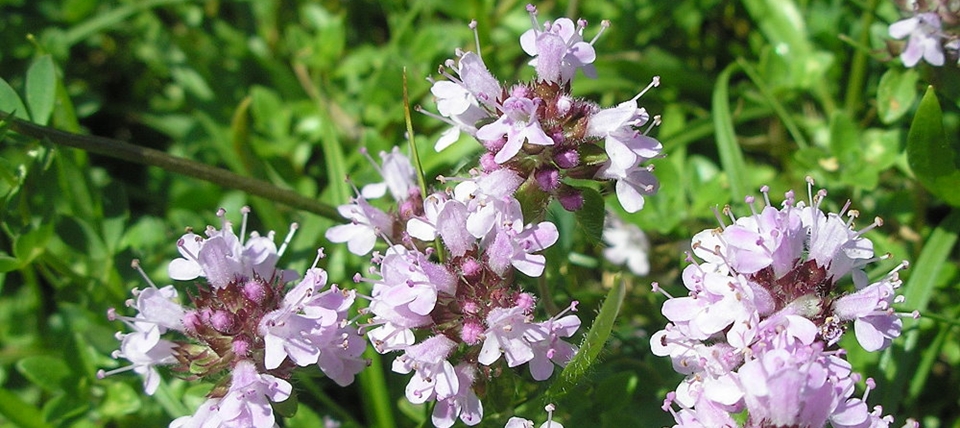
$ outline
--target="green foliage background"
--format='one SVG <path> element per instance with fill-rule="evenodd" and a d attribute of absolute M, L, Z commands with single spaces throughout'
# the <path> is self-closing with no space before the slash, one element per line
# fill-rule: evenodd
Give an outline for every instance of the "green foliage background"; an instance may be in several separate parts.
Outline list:
<path fill-rule="evenodd" d="M 642 98 L 641 105 L 664 119 L 656 133 L 667 156 L 654 162 L 662 189 L 639 214 L 623 215 L 650 234 L 652 273 L 643 279 L 621 272 L 626 291 L 612 333 L 598 359 L 562 397 L 550 390 L 565 426 L 663 426 L 673 420 L 659 409 L 663 398 L 680 381 L 668 362 L 649 353 L 648 337 L 665 324 L 658 310 L 663 298 L 649 291 L 653 280 L 675 295 L 683 290 L 679 275 L 691 235 L 716 224 L 711 208 L 732 204 L 734 212 L 747 213 L 742 197 L 768 184 L 776 198 L 791 188 L 802 194 L 808 174 L 829 191 L 829 208 L 838 209 L 849 197 L 866 222 L 879 215 L 885 225 L 868 233 L 878 253 L 894 255 L 874 265 L 870 277 L 879 278 L 903 259 L 910 260 L 901 311 L 921 310 L 921 321 L 905 320 L 904 334 L 891 348 L 874 356 L 847 345 L 855 368 L 878 381 L 869 401 L 902 420 L 911 416 L 929 427 L 960 426 L 960 348 L 956 328 L 959 309 L 956 238 L 960 225 L 956 191 L 960 88 L 957 67 L 902 69 L 885 29 L 902 15 L 890 1 L 795 0 L 613 0 L 601 2 L 551 1 L 538 4 L 542 20 L 565 15 L 589 20 L 588 39 L 605 18 L 613 25 L 597 42 L 599 79 L 575 78 L 574 93 L 608 106 L 629 98 L 659 74 L 662 86 Z M 376 179 L 376 172 L 356 149 L 366 146 L 372 154 L 404 143 L 403 72 L 412 104 L 433 109 L 427 77 L 458 48 L 475 49 L 467 22 L 477 19 L 484 59 L 495 75 L 506 82 L 533 76 L 517 37 L 531 25 L 522 2 L 440 1 L 0 0 L 0 111 L 62 130 L 117 139 L 261 179 L 330 205 L 344 203 L 353 192 L 343 176 L 363 185 Z M 183 228 L 217 224 L 216 209 L 223 206 L 236 220 L 243 204 L 253 207 L 253 229 L 284 232 L 293 220 L 302 227 L 281 264 L 302 272 L 320 245 L 331 255 L 320 264 L 343 284 L 366 263 L 322 238 L 333 220 L 179 174 L 62 147 L 12 131 L 6 120 L 0 138 L 0 422 L 29 427 L 160 426 L 197 408 L 205 388 L 169 376 L 155 397 L 143 396 L 139 378 L 129 373 L 97 380 L 96 370 L 120 365 L 111 356 L 121 324 L 106 321 L 107 308 L 122 307 L 132 288 L 145 285 L 129 263 L 137 257 L 155 282 L 168 283 L 166 268 Z M 389 359 L 377 360 L 355 385 L 344 389 L 318 375 L 297 377 L 300 408 L 283 426 L 312 427 L 327 415 L 349 426 L 409 427 L 429 423 L 428 410 L 403 403 L 404 377 L 389 373 Z M 621 269 L 602 260 L 600 246 L 585 237 L 573 215 L 552 211 L 563 238 L 547 252 L 548 270 L 540 286 L 546 308 L 579 298 L 585 326 L 590 325 Z M 487 392 L 484 426 L 500 426 L 514 413 L 542 422 L 547 385 L 531 386 L 518 370 L 501 390 Z M 476 162 L 480 146 L 464 140 L 439 155 L 431 148 L 445 124 L 416 113 L 412 120 L 427 178 L 464 171 Z"/>

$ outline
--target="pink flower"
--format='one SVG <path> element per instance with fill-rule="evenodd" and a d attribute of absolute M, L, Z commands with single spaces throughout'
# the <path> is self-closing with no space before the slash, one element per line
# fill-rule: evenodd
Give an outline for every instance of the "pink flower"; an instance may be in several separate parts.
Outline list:
<path fill-rule="evenodd" d="M 325 237 L 332 242 L 339 243 L 346 242 L 351 253 L 358 255 L 366 255 L 374 248 L 379 235 L 393 235 L 393 220 L 389 215 L 367 203 L 363 197 L 359 197 L 351 204 L 338 206 L 338 210 L 341 216 L 350 220 L 352 223 L 334 226 L 326 231 Z"/>
<path fill-rule="evenodd" d="M 460 388 L 459 378 L 452 365 L 447 359 L 452 351 L 456 348 L 457 343 L 442 335 L 437 335 L 426 339 L 418 344 L 408 347 L 403 355 L 394 360 L 392 368 L 394 372 L 405 374 L 415 372 L 408 384 L 405 391 L 407 399 L 413 404 L 420 404 L 430 400 L 443 400 L 451 397 L 458 393 Z"/>
<path fill-rule="evenodd" d="M 523 309 L 518 306 L 507 308 L 495 308 L 490 311 L 486 319 L 487 329 L 484 334 L 484 342 L 476 361 L 489 366 L 498 360 L 503 354 L 509 367 L 514 367 L 532 360 L 535 356 L 529 337 L 543 338 L 546 334 L 541 326 L 530 322 L 529 316 L 524 314 Z"/>
<path fill-rule="evenodd" d="M 476 425 L 482 420 L 483 412 L 482 404 L 472 387 L 476 375 L 474 367 L 468 364 L 462 363 L 453 368 L 460 386 L 456 394 L 445 399 L 439 400 L 434 408 L 431 419 L 436 428 L 450 428 L 458 418 L 470 427 Z"/>
<path fill-rule="evenodd" d="M 537 118 L 537 110 L 540 100 L 523 97 L 512 96 L 504 101 L 502 105 L 503 114 L 494 122 L 479 128 L 476 134 L 477 139 L 488 141 L 494 141 L 506 137 L 506 141 L 502 148 L 498 151 L 494 159 L 499 164 L 503 164 L 516 156 L 524 143 L 546 146 L 554 145 L 554 141 L 544 133 Z"/>
<path fill-rule="evenodd" d="M 536 9 L 531 7 L 527 9 L 530 13 L 533 27 L 520 36 L 520 45 L 526 53 L 535 57 L 530 63 L 536 68 L 539 79 L 564 84 L 571 80 L 577 69 L 583 69 L 585 75 L 592 78 L 597 76 L 593 64 L 596 58 L 596 53 L 592 45 L 596 38 L 588 43 L 583 40 L 583 31 L 587 22 L 581 20 L 576 26 L 570 18 L 560 18 L 552 22 L 544 22 L 542 29 L 536 19 Z M 605 29 L 609 24 L 605 22 L 603 28 Z"/>
<path fill-rule="evenodd" d="M 260 374 L 253 363 L 242 359 L 233 369 L 229 390 L 219 403 L 219 415 L 227 426 L 240 426 L 258 428 L 269 428 L 274 426 L 275 418 L 270 402 L 278 403 L 284 401 L 290 397 L 292 387 L 287 381 L 268 374 Z"/>
<path fill-rule="evenodd" d="M 901 59 L 905 67 L 914 67 L 922 58 L 931 65 L 940 66 L 944 64 L 944 56 L 941 44 L 942 35 L 940 18 L 937 13 L 919 13 L 912 17 L 895 22 L 889 26 L 889 35 L 897 40 L 909 37 L 906 47 L 900 55 Z"/>

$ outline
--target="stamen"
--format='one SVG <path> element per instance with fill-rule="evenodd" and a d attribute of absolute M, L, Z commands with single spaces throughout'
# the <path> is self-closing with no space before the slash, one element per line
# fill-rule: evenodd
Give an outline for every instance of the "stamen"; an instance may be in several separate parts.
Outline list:
<path fill-rule="evenodd" d="M 665 296 L 669 299 L 673 299 L 674 297 L 665 290 L 660 287 L 658 282 L 652 282 L 651 284 L 653 293 L 654 292 L 658 292 L 664 295 Z"/>
<path fill-rule="evenodd" d="M 293 222 L 290 226 L 287 234 L 278 251 L 278 257 L 282 257 L 285 251 L 292 239 L 295 233 L 299 226 L 297 222 Z"/>
<path fill-rule="evenodd" d="M 247 223 L 249 214 L 251 212 L 251 208 L 248 206 L 243 206 L 241 209 L 242 217 L 242 221 L 240 235 L 240 245 L 242 246 L 245 240 L 246 234 Z"/>
<path fill-rule="evenodd" d="M 591 45 L 593 45 L 607 29 L 611 26 L 611 22 L 608 20 L 602 20 L 600 26 L 601 24 L 601 28 L 599 32 L 593 37 L 589 43 Z"/>
<path fill-rule="evenodd" d="M 153 281 L 147 276 L 142 268 L 141 268 L 139 259 L 133 259 L 131 262 L 131 267 L 137 270 L 138 272 L 148 285 L 154 288 L 157 288 Z"/>
<path fill-rule="evenodd" d="M 481 52 L 479 37 L 477 27 L 477 21 L 472 19 L 468 26 L 472 30 L 474 35 L 475 41 L 476 52 L 481 61 L 483 60 Z"/>
<path fill-rule="evenodd" d="M 643 133 L 644 136 L 648 135 L 651 130 L 655 127 L 660 125 L 662 123 L 661 116 L 656 114 L 653 118 L 653 119 L 646 129 Z"/>
<path fill-rule="evenodd" d="M 537 9 L 533 4 L 529 4 L 525 7 L 531 19 L 531 24 L 536 36 L 540 33 L 540 25 L 537 19 Z"/>
<path fill-rule="evenodd" d="M 548 416 L 548 417 L 547 421 L 545 425 L 544 424 L 545 428 L 552 428 L 553 424 L 552 422 L 553 412 L 554 412 L 556 408 L 555 408 L 554 404 L 550 403 L 551 404 L 547 404 L 544 408 L 546 412 L 547 410 Z"/>
<path fill-rule="evenodd" d="M 770 190 L 769 186 L 765 185 L 764 185 L 760 188 L 760 192 L 762 193 L 765 203 L 765 207 L 768 206 L 772 206 L 772 205 L 769 199 L 769 190 Z"/>
<path fill-rule="evenodd" d="M 636 101 L 646 93 L 646 92 L 655 87 L 658 87 L 660 83 L 660 76 L 654 76 L 649 84 L 629 101 Z"/>
<path fill-rule="evenodd" d="M 711 208 L 720 227 L 721 231 L 725 229 L 726 226 L 720 213 L 716 206 L 715 206 Z"/>

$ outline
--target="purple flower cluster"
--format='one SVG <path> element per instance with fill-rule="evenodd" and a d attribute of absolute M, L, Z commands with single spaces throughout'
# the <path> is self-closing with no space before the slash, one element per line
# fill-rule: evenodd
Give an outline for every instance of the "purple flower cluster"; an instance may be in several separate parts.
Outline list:
<path fill-rule="evenodd" d="M 762 188 L 765 204 L 757 213 L 752 196 L 746 199 L 754 213 L 737 219 L 727 210 L 731 223 L 697 233 L 692 242 L 693 253 L 703 261 L 686 266 L 682 276 L 689 293 L 666 300 L 661 311 L 671 323 L 650 338 L 654 354 L 671 358 L 675 370 L 687 377 L 667 398 L 663 408 L 673 413 L 678 427 L 736 426 L 733 415 L 746 411 L 748 427 L 784 426 L 823 427 L 828 422 L 835 427 L 887 427 L 892 420 L 878 405 L 872 412 L 866 404 L 866 396 L 854 397 L 854 389 L 860 378 L 844 358 L 845 351 L 836 345 L 851 321 L 858 341 L 868 352 L 886 348 L 901 333 L 901 316 L 890 307 L 903 299 L 895 294 L 901 283 L 896 273 L 907 264 L 903 263 L 882 279 L 870 284 L 862 268 L 876 259 L 871 241 L 863 237 L 863 233 L 881 224 L 879 218 L 863 230 L 853 230 L 852 223 L 859 213 L 845 205 L 839 213 L 824 213 L 820 207 L 827 192 L 810 193 L 808 202 L 796 201 L 792 192 L 788 192 L 780 210 L 770 204 L 767 187 Z M 849 276 L 852 280 L 855 291 L 842 294 L 836 285 Z"/>
<path fill-rule="evenodd" d="M 434 193 L 423 199 L 421 207 L 408 207 L 412 196 L 396 201 L 401 208 L 389 214 L 371 206 L 362 195 L 340 210 L 355 215 L 353 223 L 328 230 L 328 240 L 345 240 L 352 251 L 358 247 L 351 242 L 365 240 L 368 233 L 383 237 L 392 244 L 383 252 L 374 252 L 372 272 L 376 277 L 364 278 L 358 274 L 355 281 L 371 283 L 370 305 L 363 311 L 371 316 L 363 329 L 378 353 L 400 352 L 392 367 L 394 372 L 413 375 L 406 388 L 406 398 L 414 404 L 436 401 L 432 418 L 435 427 L 450 427 L 458 418 L 470 426 L 479 423 L 484 412 L 477 392 L 496 377 L 495 365 L 502 359 L 509 368 L 527 363 L 533 380 L 549 379 L 556 365 L 565 366 L 577 349 L 562 339 L 574 335 L 581 322 L 576 316 L 563 313 L 542 322 L 534 322 L 535 297 L 521 290 L 515 280 L 517 271 L 534 278 L 543 274 L 546 260 L 539 252 L 554 244 L 559 236 L 556 226 L 548 221 L 525 223 L 520 203 L 514 196 L 524 179 L 507 167 L 460 180 L 453 189 Z M 383 175 L 389 188 L 406 188 L 413 185 L 410 175 Z M 360 218 L 383 218 L 378 227 L 365 223 Z M 397 154 L 398 165 L 410 163 L 405 156 Z M 429 246 L 437 240 L 443 244 L 439 249 Z M 343 234 L 347 228 L 364 232 Z"/>
<path fill-rule="evenodd" d="M 123 321 L 134 331 L 118 335 L 122 345 L 114 357 L 130 360 L 132 366 L 98 374 L 102 376 L 131 369 L 144 376 L 144 391 L 153 395 L 161 382 L 156 366 L 164 365 L 188 380 L 207 378 L 216 382 L 206 401 L 195 414 L 174 420 L 171 427 L 273 427 L 276 420 L 270 402 L 281 402 L 290 398 L 292 386 L 287 380 L 294 368 L 315 365 L 340 386 L 349 384 L 368 363 L 360 357 L 367 344 L 347 321 L 348 311 L 355 299 L 355 291 L 340 290 L 335 284 L 326 289 L 326 272 L 314 266 L 289 292 L 285 285 L 296 278 L 296 273 L 277 269 L 276 264 L 295 228 L 295 224 L 279 250 L 274 243 L 272 233 L 262 237 L 254 231 L 244 242 L 246 221 L 249 210 L 245 208 L 243 226 L 239 238 L 222 210 L 217 213 L 223 222 L 220 230 L 209 225 L 204 238 L 189 231 L 179 239 L 177 245 L 182 257 L 172 261 L 168 269 L 171 279 L 188 281 L 203 277 L 189 294 L 190 305 L 180 305 L 175 287 L 169 285 L 159 289 L 147 278 L 148 288 L 133 290 L 134 297 L 126 303 L 138 311 L 134 317 L 119 316 L 113 308 L 108 313 L 109 318 Z M 160 337 L 170 332 L 170 340 Z"/>
<path fill-rule="evenodd" d="M 618 198 L 625 210 L 635 212 L 643 208 L 644 196 L 657 192 L 658 183 L 652 174 L 652 167 L 641 165 L 660 155 L 662 145 L 646 133 L 660 121 L 636 103 L 642 94 L 659 83 L 658 77 L 637 96 L 612 108 L 603 109 L 594 103 L 571 96 L 571 80 L 578 69 L 591 78 L 596 74 L 592 64 L 597 57 L 593 46 L 600 33 L 587 43 L 583 37 L 587 21 L 564 18 L 539 24 L 535 7 L 528 5 L 533 27 L 519 38 L 523 51 L 534 57 L 530 62 L 538 72 L 535 81 L 504 86 L 488 71 L 477 46 L 477 52 L 457 52 L 458 61 L 448 60 L 439 73 L 447 79 L 433 81 L 431 92 L 435 96 L 440 119 L 451 125 L 435 145 L 439 151 L 456 142 L 462 131 L 474 137 L 488 150 L 480 159 L 481 168 L 488 172 L 506 168 L 515 172 L 534 189 L 558 199 L 564 208 L 573 211 L 582 208 L 583 198 L 579 190 L 565 182 L 566 178 L 614 181 Z M 604 22 L 601 29 L 607 28 L 610 23 Z"/>

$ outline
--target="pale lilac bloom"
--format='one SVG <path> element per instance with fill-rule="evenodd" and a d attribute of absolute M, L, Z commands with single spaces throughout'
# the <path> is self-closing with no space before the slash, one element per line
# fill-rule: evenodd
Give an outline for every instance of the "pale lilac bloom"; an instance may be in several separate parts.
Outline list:
<path fill-rule="evenodd" d="M 508 266 L 512 266 L 521 272 L 532 277 L 539 277 L 543 272 L 546 262 L 545 256 L 533 253 L 543 250 L 553 245 L 559 238 L 558 230 L 553 223 L 544 221 L 538 224 L 527 225 L 521 232 L 517 233 L 511 228 L 500 228 L 491 243 L 485 247 L 491 268 L 500 275 L 504 274 Z"/>
<path fill-rule="evenodd" d="M 259 332 L 264 340 L 264 364 L 267 369 L 275 369 L 287 358 L 299 366 L 305 366 L 316 363 L 323 350 L 320 339 L 326 331 L 335 330 L 340 317 L 337 311 L 311 305 L 312 301 L 318 297 L 326 282 L 326 272 L 321 269 L 313 268 L 308 270 L 303 280 L 285 295 L 281 307 L 264 315 L 259 326 Z"/>
<path fill-rule="evenodd" d="M 269 428 L 274 426 L 276 420 L 270 402 L 279 403 L 289 398 L 293 388 L 289 382 L 271 375 L 259 373 L 252 361 L 242 360 L 237 363 L 232 372 L 230 386 L 226 394 L 219 403 L 219 416 L 223 418 L 223 426 L 239 426 L 257 428 Z"/>
<path fill-rule="evenodd" d="M 608 212 L 602 234 L 602 239 L 609 247 L 603 249 L 603 255 L 610 262 L 617 265 L 626 265 L 633 274 L 643 276 L 649 273 L 650 267 L 648 256 L 650 249 L 650 243 L 643 231 L 636 224 L 628 223 Z"/>
<path fill-rule="evenodd" d="M 871 352 L 883 349 L 889 346 L 894 338 L 899 337 L 902 327 L 902 322 L 891 306 L 895 301 L 895 291 L 901 284 L 898 273 L 901 265 L 882 280 L 862 288 L 854 293 L 842 297 L 834 301 L 832 308 L 836 317 L 842 321 L 854 320 L 854 329 L 857 340 L 864 349 Z"/>
<path fill-rule="evenodd" d="M 405 389 L 405 395 L 411 403 L 420 404 L 430 400 L 442 400 L 450 398 L 459 392 L 460 388 L 459 378 L 452 365 L 447 359 L 453 350 L 456 349 L 457 343 L 442 335 L 437 335 L 426 339 L 420 343 L 407 348 L 404 354 L 394 360 L 392 367 L 393 371 L 401 374 L 414 373 Z"/>
<path fill-rule="evenodd" d="M 472 180 L 466 180 L 458 184 L 454 189 L 454 199 L 460 201 L 466 205 L 468 213 L 466 228 L 475 238 L 483 239 L 492 233 L 496 233 L 495 225 L 512 229 L 519 234 L 523 228 L 521 209 L 513 194 L 524 181 L 515 171 L 505 168 L 485 174 Z"/>
<path fill-rule="evenodd" d="M 615 188 L 617 197 L 624 210 L 630 213 L 636 212 L 642 209 L 645 203 L 644 196 L 655 194 L 659 187 L 659 183 L 652 173 L 650 168 L 636 167 L 632 167 L 624 169 L 616 168 L 609 159 L 598 172 L 596 178 L 616 180 Z"/>
<path fill-rule="evenodd" d="M 413 237 L 425 241 L 434 241 L 437 237 L 437 228 L 438 218 L 445 205 L 450 201 L 444 193 L 438 192 L 426 197 L 423 202 L 423 207 L 424 215 L 420 217 L 413 217 L 408 220 L 406 226 L 406 232 Z"/>
<path fill-rule="evenodd" d="M 219 410 L 220 398 L 212 398 L 207 400 L 199 406 L 193 415 L 183 416 L 173 420 L 170 424 L 168 428 L 216 428 L 224 426 L 224 421 L 220 414 Z"/>
<path fill-rule="evenodd" d="M 136 331 L 146 331 L 153 326 L 157 326 L 161 335 L 168 330 L 184 331 L 183 318 L 186 311 L 178 301 L 178 292 L 171 284 L 161 288 L 152 285 L 143 289 L 134 289 L 132 294 L 136 297 L 135 301 L 131 299 L 126 302 L 127 307 L 134 307 L 139 313 L 134 317 L 118 316 L 113 308 L 108 311 L 108 318 L 112 320 L 117 319 L 124 321 Z"/>
<path fill-rule="evenodd" d="M 457 76 L 444 73 L 448 80 L 434 81 L 430 91 L 436 97 L 438 111 L 452 126 L 449 130 L 445 131 L 435 145 L 435 151 L 441 151 L 458 140 L 461 131 L 466 132 L 471 135 L 476 135 L 477 129 L 475 124 L 492 115 L 486 110 L 494 110 L 502 94 L 502 89 L 499 83 L 489 71 L 478 54 L 470 52 L 460 54 L 457 70 Z M 452 62 L 448 62 L 448 66 L 452 66 Z"/>
<path fill-rule="evenodd" d="M 457 393 L 450 397 L 438 401 L 430 418 L 436 428 L 447 428 L 452 427 L 458 417 L 465 425 L 472 426 L 476 425 L 481 421 L 483 414 L 483 408 L 481 402 L 473 390 L 472 386 L 476 376 L 476 368 L 472 364 L 460 363 L 453 369 L 457 376 L 459 387 Z"/>
<path fill-rule="evenodd" d="M 467 251 L 473 248 L 476 240 L 463 225 L 467 223 L 469 214 L 466 204 L 459 200 L 449 199 L 442 193 L 433 193 L 424 200 L 424 215 L 420 217 L 415 217 L 408 220 L 407 225 L 407 233 L 413 237 L 425 241 L 434 241 L 439 235 L 450 252 L 456 257 L 462 256 Z"/>
<path fill-rule="evenodd" d="M 373 199 L 381 197 L 386 194 L 388 190 L 395 201 L 400 201 L 406 199 L 409 194 L 409 189 L 417 187 L 416 176 L 416 171 L 408 157 L 401 153 L 398 147 L 394 147 L 390 153 L 381 151 L 379 155 L 382 160 L 382 164 L 377 168 L 384 180 L 383 182 L 369 184 L 363 187 L 360 194 L 366 199 Z"/>
<path fill-rule="evenodd" d="M 915 16 L 895 22 L 889 26 L 889 35 L 897 40 L 909 37 L 906 48 L 901 52 L 900 57 L 905 67 L 914 67 L 922 57 L 928 63 L 935 66 L 940 66 L 944 64 L 944 56 L 941 41 L 943 37 L 940 18 L 936 13 L 930 12 L 916 14 Z"/>
<path fill-rule="evenodd" d="M 402 246 L 396 244 L 388 250 L 381 263 L 380 274 L 383 278 L 382 282 L 376 283 L 372 294 L 374 301 L 391 305 L 395 307 L 407 306 L 412 313 L 426 316 L 433 310 L 439 294 L 454 295 L 456 290 L 456 278 L 443 266 L 430 262 L 424 254 L 416 250 L 409 250 Z"/>
<path fill-rule="evenodd" d="M 216 288 L 223 288 L 230 282 L 239 278 L 250 278 L 255 274 L 269 280 L 276 274 L 275 267 L 281 253 L 273 242 L 274 236 L 272 231 L 266 236 L 261 236 L 256 232 L 252 232 L 249 239 L 245 242 L 233 232 L 233 224 L 226 219 L 224 210 L 220 209 L 216 215 L 221 218 L 221 230 L 208 225 L 206 232 L 206 239 L 189 231 L 178 240 L 177 247 L 183 257 L 172 260 L 168 267 L 168 273 L 172 279 L 187 281 L 202 276 Z M 244 230 L 249 210 L 244 208 Z M 291 273 L 281 272 L 282 278 L 288 278 Z"/>
<path fill-rule="evenodd" d="M 537 118 L 537 109 L 541 102 L 539 98 L 532 99 L 515 95 L 506 99 L 501 105 L 502 115 L 494 122 L 479 128 L 476 134 L 477 138 L 484 141 L 495 141 L 505 137 L 506 141 L 502 148 L 498 151 L 494 159 L 499 165 L 514 158 L 520 151 L 524 143 L 547 146 L 554 145 L 554 141 L 544 133 Z"/>
<path fill-rule="evenodd" d="M 526 53 L 534 57 L 529 63 L 536 68 L 539 79 L 564 84 L 571 80 L 577 69 L 582 69 L 585 75 L 592 78 L 596 78 L 596 70 L 592 64 L 596 58 L 596 53 L 592 45 L 593 41 L 588 43 L 583 40 L 583 32 L 585 25 L 585 20 L 576 25 L 570 18 L 560 18 L 552 22 L 545 22 L 542 29 L 536 20 L 536 9 L 528 6 L 531 16 L 533 27 L 521 35 L 520 40 L 521 46 Z"/>
<path fill-rule="evenodd" d="M 388 214 L 372 206 L 362 197 L 358 197 L 350 204 L 338 206 L 338 212 L 345 218 L 350 219 L 350 223 L 332 227 L 325 232 L 325 237 L 332 242 L 339 243 L 346 242 L 350 252 L 357 255 L 366 255 L 374 248 L 379 235 L 391 236 L 393 232 L 393 220 Z"/>
<path fill-rule="evenodd" d="M 638 99 L 650 89 L 659 85 L 659 77 L 655 77 L 648 87 L 639 93 L 633 98 L 614 107 L 600 110 L 590 116 L 587 129 L 586 135 L 605 139 L 604 147 L 614 169 L 624 170 L 633 167 L 639 163 L 659 156 L 662 150 L 662 146 L 660 142 L 640 131 L 640 127 L 648 123 L 650 117 L 645 108 L 638 107 Z M 654 124 L 659 123 L 658 116 Z"/>
<path fill-rule="evenodd" d="M 156 325 L 151 325 L 145 330 L 132 332 L 125 334 L 117 333 L 116 338 L 121 341 L 120 349 L 111 355 L 115 358 L 124 358 L 131 362 L 131 366 L 125 367 L 107 372 L 101 370 L 97 374 L 101 379 L 109 375 L 123 371 L 132 370 L 144 377 L 143 386 L 146 393 L 151 396 L 157 391 L 161 378 L 155 366 L 173 364 L 177 362 L 174 353 L 176 346 L 173 342 L 160 338 L 160 327 Z"/>
<path fill-rule="evenodd" d="M 538 324 L 541 328 L 530 333 L 547 333 L 539 337 L 530 334 L 534 356 L 529 362 L 530 373 L 534 380 L 541 381 L 548 379 L 553 374 L 554 364 L 564 368 L 577 352 L 577 347 L 566 342 L 560 338 L 570 338 L 579 328 L 582 321 L 575 315 L 567 315 L 562 317 L 558 315 Z"/>
<path fill-rule="evenodd" d="M 530 316 L 524 313 L 524 309 L 518 306 L 507 308 L 492 308 L 486 318 L 487 329 L 484 333 L 483 345 L 477 358 L 478 362 L 488 366 L 496 362 L 503 354 L 509 367 L 514 367 L 532 360 L 535 356 L 529 337 L 544 337 L 546 334 L 540 325 L 530 322 Z"/>

